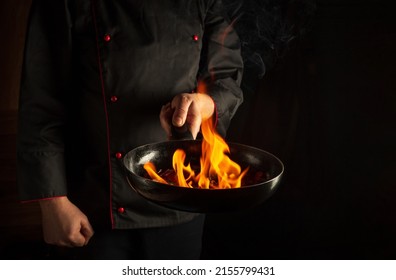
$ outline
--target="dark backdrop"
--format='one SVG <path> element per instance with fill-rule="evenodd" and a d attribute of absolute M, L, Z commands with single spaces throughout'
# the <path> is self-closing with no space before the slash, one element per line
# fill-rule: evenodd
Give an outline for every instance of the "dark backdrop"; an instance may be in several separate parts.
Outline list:
<path fill-rule="evenodd" d="M 396 159 L 396 81 L 395 77 L 396 47 L 396 23 L 390 1 L 337 1 L 319 0 L 310 31 L 292 42 L 286 55 L 258 82 L 256 90 L 250 94 L 235 119 L 229 135 L 229 140 L 246 143 L 269 151 L 279 156 L 285 165 L 285 175 L 277 193 L 259 208 L 242 213 L 232 213 L 207 216 L 206 257 L 226 259 L 232 258 L 285 259 L 394 259 L 396 255 Z"/>

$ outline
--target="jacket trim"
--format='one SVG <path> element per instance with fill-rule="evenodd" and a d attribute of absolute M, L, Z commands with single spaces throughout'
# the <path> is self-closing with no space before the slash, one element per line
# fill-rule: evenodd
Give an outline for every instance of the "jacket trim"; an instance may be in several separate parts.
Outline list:
<path fill-rule="evenodd" d="M 109 203 L 110 209 L 109 207 L 111 223 L 112 228 L 114 228 L 114 219 L 112 209 L 112 172 L 111 159 L 110 146 L 109 119 L 107 107 L 107 101 L 105 93 L 104 81 L 103 74 L 103 70 L 101 60 L 100 50 L 99 43 L 99 33 L 98 26 L 96 18 L 96 4 L 95 0 L 91 0 L 91 5 L 93 21 L 96 36 L 97 54 L 97 59 L 98 63 L 100 80 L 101 84 L 101 91 L 103 99 L 104 111 L 106 118 L 106 125 L 107 145 L 109 173 L 109 186 L 110 190 L 109 195 Z"/>
<path fill-rule="evenodd" d="M 49 197 L 37 199 L 27 200 L 20 200 L 20 203 L 29 203 L 41 201 L 50 200 L 63 197 L 66 197 L 66 195 L 63 195 L 59 196 Z"/>

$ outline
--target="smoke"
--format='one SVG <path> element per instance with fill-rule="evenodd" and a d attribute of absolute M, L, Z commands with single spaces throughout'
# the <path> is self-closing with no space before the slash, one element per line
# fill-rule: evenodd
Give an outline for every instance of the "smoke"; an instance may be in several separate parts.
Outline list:
<path fill-rule="evenodd" d="M 316 9 L 316 4 L 315 0 L 223 0 L 223 4 L 230 19 L 234 22 L 234 26 L 241 40 L 242 50 L 242 54 L 245 64 L 245 68 L 256 74 L 258 78 L 262 78 L 266 72 L 273 67 L 280 58 L 284 56 L 293 41 L 297 38 L 302 36 L 309 30 L 311 21 Z"/>

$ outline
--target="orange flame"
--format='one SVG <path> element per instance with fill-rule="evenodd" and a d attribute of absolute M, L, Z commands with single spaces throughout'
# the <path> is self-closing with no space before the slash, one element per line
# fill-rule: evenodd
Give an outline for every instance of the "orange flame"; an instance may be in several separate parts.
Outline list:
<path fill-rule="evenodd" d="M 158 175 L 155 165 L 151 162 L 148 162 L 144 164 L 144 168 L 152 179 L 161 183 L 168 184 L 168 182 Z"/>
<path fill-rule="evenodd" d="M 196 175 L 194 170 L 191 168 L 190 163 L 185 164 L 186 154 L 183 150 L 179 149 L 175 151 L 172 162 L 174 171 L 176 174 L 177 182 L 174 183 L 180 186 L 192 188 L 194 187 L 206 189 L 213 188 L 224 189 L 241 187 L 242 179 L 247 172 L 248 168 L 242 171 L 240 166 L 229 158 L 230 151 L 229 147 L 222 137 L 216 133 L 211 119 L 205 119 L 201 125 L 201 130 L 203 135 L 202 148 L 202 154 L 200 160 L 200 172 Z M 152 179 L 162 183 L 168 184 L 156 171 L 155 167 L 150 161 L 144 165 L 144 168 Z"/>
<path fill-rule="evenodd" d="M 177 182 L 179 186 L 190 187 L 192 188 L 192 181 L 194 180 L 195 174 L 195 173 L 191 168 L 190 164 L 186 165 L 184 165 L 185 157 L 186 159 L 186 154 L 183 150 L 179 149 L 177 149 L 174 153 L 172 163 L 173 163 L 173 167 L 176 173 Z M 187 179 L 184 175 L 185 173 L 188 174 Z"/>
<path fill-rule="evenodd" d="M 242 177 L 246 174 L 247 170 L 246 168 L 242 173 L 240 166 L 229 158 L 230 150 L 227 144 L 220 135 L 215 132 L 212 121 L 210 119 L 203 121 L 201 128 L 204 139 L 202 143 L 202 155 L 200 161 L 201 167 L 201 171 L 198 175 L 198 186 L 201 188 L 207 188 L 211 187 L 211 180 L 215 180 L 217 183 L 217 188 L 223 189 L 228 188 L 240 188 Z"/>

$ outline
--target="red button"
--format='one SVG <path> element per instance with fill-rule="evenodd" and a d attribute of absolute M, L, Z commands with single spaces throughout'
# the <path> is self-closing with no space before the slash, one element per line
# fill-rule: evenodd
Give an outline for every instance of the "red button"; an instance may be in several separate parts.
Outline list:
<path fill-rule="evenodd" d="M 125 211 L 126 210 L 122 207 L 120 207 L 117 209 L 118 213 L 123 214 Z"/>
<path fill-rule="evenodd" d="M 199 36 L 195 34 L 194 36 L 193 34 L 193 40 L 197 42 L 199 40 Z"/>
<path fill-rule="evenodd" d="M 113 103 L 118 101 L 118 97 L 116 96 L 111 96 L 110 101 L 111 99 L 111 103 L 112 101 Z"/>
<path fill-rule="evenodd" d="M 105 34 L 103 38 L 104 38 L 104 41 L 109 42 L 111 39 L 111 35 L 109 34 Z"/>
<path fill-rule="evenodd" d="M 117 159 L 121 159 L 122 157 L 122 153 L 119 152 L 115 154 L 115 155 Z"/>

